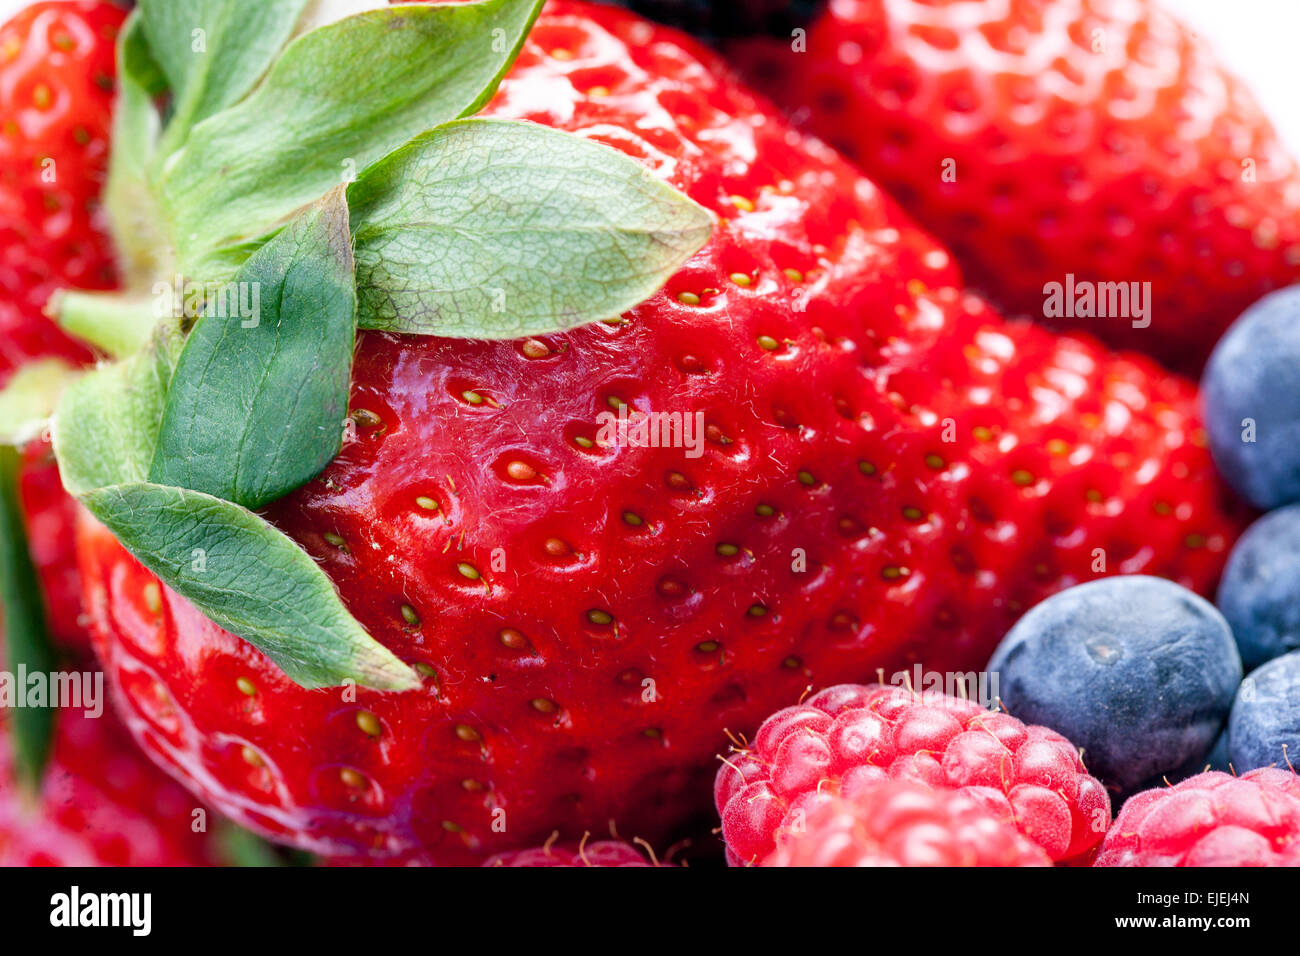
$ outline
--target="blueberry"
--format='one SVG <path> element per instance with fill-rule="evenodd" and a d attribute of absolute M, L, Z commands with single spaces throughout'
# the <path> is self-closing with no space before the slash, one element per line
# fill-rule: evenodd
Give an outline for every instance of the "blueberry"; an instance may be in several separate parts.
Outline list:
<path fill-rule="evenodd" d="M 999 645 L 987 667 L 997 678 L 1002 704 L 1013 717 L 1057 730 L 1083 750 L 1086 767 L 1110 789 L 1122 796 L 1158 781 L 1199 771 L 1222 728 L 1243 673 L 1239 655 L 1227 622 L 1209 602 L 1170 581 L 1146 576 L 1118 576 L 1083 584 L 1058 593 L 1026 613 Z"/>
<path fill-rule="evenodd" d="M 1230 758 L 1237 773 L 1271 765 L 1300 767 L 1300 652 L 1294 652 L 1270 661 L 1256 670 L 1242 683 L 1232 707 L 1228 730 Z"/>
<path fill-rule="evenodd" d="M 1204 411 L 1213 456 L 1228 483 L 1255 505 L 1266 510 L 1300 500 L 1300 284 L 1270 294 L 1251 306 L 1237 319 L 1213 351 L 1202 380 Z"/>
<path fill-rule="evenodd" d="M 1245 670 L 1249 671 L 1280 655 L 1300 648 L 1300 505 L 1293 505 L 1268 514 L 1254 523 L 1237 542 L 1229 558 L 1218 592 L 1218 605 L 1235 634 Z"/>

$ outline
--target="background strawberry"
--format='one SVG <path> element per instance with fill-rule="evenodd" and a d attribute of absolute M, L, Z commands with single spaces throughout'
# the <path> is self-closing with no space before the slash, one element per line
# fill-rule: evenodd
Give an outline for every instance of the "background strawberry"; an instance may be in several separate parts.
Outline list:
<path fill-rule="evenodd" d="M 266 513 L 320 561 L 365 629 L 420 672 L 424 687 L 405 694 L 300 689 L 253 647 L 216 627 L 142 568 L 104 529 L 86 522 L 79 547 L 98 650 L 125 702 L 130 729 L 156 759 L 238 820 L 307 848 L 452 863 L 617 825 L 622 836 L 660 839 L 706 805 L 722 728 L 747 729 L 803 691 L 920 659 L 935 669 L 976 668 L 1023 609 L 1062 586 L 1098 573 L 1151 570 L 1204 590 L 1214 581 L 1238 521 L 1222 509 L 1194 410 L 1194 389 L 1142 359 L 1113 358 L 1091 343 L 1004 321 L 962 288 L 950 258 L 832 152 L 793 133 L 693 42 L 618 11 L 565 2 L 550 4 L 487 113 L 572 130 L 636 157 L 721 218 L 710 243 L 651 298 L 619 319 L 539 338 L 484 342 L 363 332 L 354 365 L 351 433 L 336 461 Z M 598 413 L 619 408 L 703 415 L 702 456 L 683 449 L 612 446 L 599 440 Z"/>
<path fill-rule="evenodd" d="M 1115 344 L 1142 350 L 1184 367 L 1197 368 L 1228 324 L 1257 297 L 1300 277 L 1300 173 L 1248 91 L 1221 67 L 1207 45 L 1150 0 L 1105 6 L 1081 0 L 1030 0 L 1014 4 L 960 0 L 838 0 L 807 30 L 806 51 L 793 52 L 790 39 L 741 41 L 732 50 L 748 77 L 853 160 L 954 251 L 974 284 L 1010 312 L 1044 319 L 1044 283 L 1076 281 L 1150 281 L 1153 297 L 1150 328 L 1133 328 L 1130 318 L 1055 319 L 1053 324 L 1087 329 Z"/>
<path fill-rule="evenodd" d="M 115 283 L 112 247 L 97 219 L 98 197 L 106 172 L 113 86 L 116 33 L 125 15 L 121 8 L 100 0 L 33 3 L 0 28 L 0 388 L 23 362 L 38 356 L 58 356 L 77 362 L 88 360 L 91 352 L 58 329 L 42 312 L 52 291 L 71 284 L 84 289 L 107 289 Z"/>
<path fill-rule="evenodd" d="M 499 854 L 488 859 L 483 865 L 495 867 L 643 867 L 665 865 L 647 857 L 643 851 L 630 844 L 615 840 L 583 842 L 575 846 L 555 845 L 551 844 Z"/>
<path fill-rule="evenodd" d="M 38 795 L 29 793 L 16 782 L 6 724 L 0 719 L 0 866 L 177 866 L 208 865 L 216 861 L 216 845 L 207 832 L 218 823 L 207 810 L 198 819 L 192 815 L 199 805 L 187 791 L 146 761 L 110 710 L 94 718 L 77 709 L 62 710 L 57 719 L 54 748 Z M 202 829 L 194 832 L 196 818 Z"/>

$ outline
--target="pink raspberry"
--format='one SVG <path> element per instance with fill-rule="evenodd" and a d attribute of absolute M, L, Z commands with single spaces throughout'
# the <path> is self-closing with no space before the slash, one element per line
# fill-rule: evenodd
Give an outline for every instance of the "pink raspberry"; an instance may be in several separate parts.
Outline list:
<path fill-rule="evenodd" d="M 552 844 L 498 854 L 485 861 L 482 866 L 523 867 L 645 867 L 665 865 L 655 860 L 650 860 L 631 844 L 616 840 L 608 840 L 588 843 L 584 842 L 576 845 Z"/>
<path fill-rule="evenodd" d="M 762 861 L 775 850 L 777 833 L 808 819 L 818 805 L 839 796 L 850 800 L 867 787 L 885 779 L 910 779 L 937 789 L 965 791 L 1040 845 L 1053 861 L 1071 861 L 1089 852 L 1102 838 L 1111 820 L 1109 799 L 1101 783 L 1087 773 L 1076 749 L 1061 735 L 1044 727 L 1028 726 L 1006 714 L 987 711 L 972 702 L 888 685 L 838 685 L 821 691 L 802 704 L 775 712 L 763 722 L 751 747 L 732 754 L 715 779 L 715 802 L 722 817 L 722 830 L 732 864 Z"/>
<path fill-rule="evenodd" d="M 1050 866 L 1052 861 L 1040 846 L 1017 830 L 1009 817 L 1000 816 L 1001 809 L 974 792 L 980 788 L 953 791 L 937 790 L 909 781 L 886 780 L 867 787 L 851 799 L 836 796 L 815 805 L 802 825 L 782 829 L 777 836 L 777 849 L 760 864 L 766 866 Z"/>
<path fill-rule="evenodd" d="M 1132 796 L 1125 804 L 1102 844 L 1094 866 L 1180 866 L 1185 867 L 1300 866 L 1300 776 L 1289 770 L 1265 767 L 1237 777 L 1221 772 L 1204 772 L 1172 786 L 1148 790 Z"/>

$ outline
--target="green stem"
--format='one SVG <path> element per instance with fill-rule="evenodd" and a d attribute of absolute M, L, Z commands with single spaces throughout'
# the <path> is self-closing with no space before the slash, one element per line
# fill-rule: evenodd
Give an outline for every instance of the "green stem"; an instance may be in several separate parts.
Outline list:
<path fill-rule="evenodd" d="M 128 296 L 117 293 L 102 293 L 61 290 L 51 298 L 48 309 L 63 329 L 117 358 L 133 354 L 145 344 L 158 320 L 154 315 L 154 301 L 148 297 Z"/>

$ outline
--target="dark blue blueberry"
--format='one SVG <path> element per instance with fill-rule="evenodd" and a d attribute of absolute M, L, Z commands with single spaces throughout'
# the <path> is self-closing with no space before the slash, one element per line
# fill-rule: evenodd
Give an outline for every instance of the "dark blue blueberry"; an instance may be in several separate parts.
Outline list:
<path fill-rule="evenodd" d="M 1240 657 L 1228 625 L 1218 611 L 1201 597 L 1167 580 L 1144 576 L 1121 576 L 1090 582 L 1059 593 L 1030 610 L 1005 637 L 988 664 L 1006 711 L 1020 720 L 1053 728 L 1083 750 L 1085 765 L 1112 791 L 1123 796 L 1149 785 L 1199 771 L 1222 728 L 1242 676 Z"/>
<path fill-rule="evenodd" d="M 1254 505 L 1267 510 L 1300 500 L 1300 286 L 1292 286 L 1266 296 L 1246 310 L 1229 329 L 1212 354 L 1202 380 L 1205 421 L 1214 458 L 1227 481 Z"/>
<path fill-rule="evenodd" d="M 1237 641 L 1245 670 L 1249 671 L 1278 656 L 1300 648 L 1300 505 L 1293 505 L 1268 514 L 1254 523 L 1237 542 L 1230 556 L 1218 592 L 1218 605 L 1228 622 Z"/>
<path fill-rule="evenodd" d="M 1232 707 L 1228 729 L 1230 758 L 1237 773 L 1272 765 L 1300 768 L 1300 652 L 1293 652 L 1273 660 L 1257 669 L 1242 683 Z"/>

